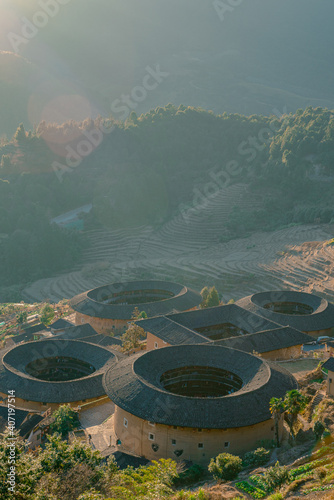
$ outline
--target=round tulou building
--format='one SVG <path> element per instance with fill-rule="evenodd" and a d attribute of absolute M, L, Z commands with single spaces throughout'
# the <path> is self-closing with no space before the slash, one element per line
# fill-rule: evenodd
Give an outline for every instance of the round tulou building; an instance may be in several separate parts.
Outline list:
<path fill-rule="evenodd" d="M 177 460 L 191 460 L 197 463 L 205 464 L 213 457 L 224 451 L 235 454 L 243 453 L 252 449 L 265 439 L 275 439 L 274 423 L 269 410 L 269 402 L 272 397 L 284 397 L 286 392 L 297 387 L 294 377 L 280 366 L 250 354 L 233 349 L 205 344 L 207 345 L 179 345 L 138 354 L 121 361 L 106 372 L 104 379 L 105 392 L 116 405 L 114 422 L 117 444 L 123 449 L 149 459 L 170 458 Z M 280 434 L 283 427 L 280 422 Z"/>
<path fill-rule="evenodd" d="M 138 281 L 114 283 L 102 286 L 78 295 L 70 300 L 70 305 L 76 313 L 76 325 L 88 323 L 99 333 L 112 334 L 119 334 L 124 332 L 128 323 L 132 318 L 134 307 L 138 308 L 140 312 L 144 311 L 148 317 L 158 316 L 195 309 L 203 301 L 200 294 L 180 284 L 164 281 L 152 281 Z"/>
<path fill-rule="evenodd" d="M 282 291 L 275 291 L 261 292 L 243 298 L 236 302 L 237 305 L 253 313 L 257 314 L 283 326 L 288 326 L 317 337 L 320 335 L 331 335 L 331 330 L 334 326 L 334 306 L 324 299 L 315 295 L 302 292 L 280 290 Z"/>
<path fill-rule="evenodd" d="M 104 373 L 117 363 L 117 357 L 109 350 L 99 346 L 80 341 L 66 340 L 45 340 L 33 342 L 27 342 L 6 350 L 2 352 L 2 357 L 0 361 L 0 397 L 8 398 L 8 391 L 15 390 L 16 406 L 24 409 L 41 410 L 48 408 L 55 409 L 61 404 L 68 403 L 74 406 L 93 401 L 98 401 L 106 396 L 102 381 Z"/>

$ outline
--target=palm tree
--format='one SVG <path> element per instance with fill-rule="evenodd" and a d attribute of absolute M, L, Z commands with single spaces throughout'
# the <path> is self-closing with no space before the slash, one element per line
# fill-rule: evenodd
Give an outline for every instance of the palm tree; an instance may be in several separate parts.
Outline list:
<path fill-rule="evenodd" d="M 285 410 L 288 417 L 287 418 L 292 438 L 294 439 L 293 427 L 298 418 L 298 414 L 304 409 L 308 402 L 307 398 L 295 389 L 287 392 L 284 400 Z"/>
<path fill-rule="evenodd" d="M 275 430 L 276 444 L 278 448 L 280 444 L 279 439 L 279 422 L 281 418 L 281 416 L 284 412 L 285 410 L 285 406 L 283 401 L 282 398 L 277 398 L 273 397 L 270 401 L 270 411 L 274 420 L 275 424 Z"/>

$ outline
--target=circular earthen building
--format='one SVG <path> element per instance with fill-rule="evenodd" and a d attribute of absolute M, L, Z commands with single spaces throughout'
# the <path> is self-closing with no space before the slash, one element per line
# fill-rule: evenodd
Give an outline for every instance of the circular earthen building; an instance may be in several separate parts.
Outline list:
<path fill-rule="evenodd" d="M 104 380 L 105 391 L 116 406 L 114 421 L 117 443 L 121 448 L 150 459 L 167 458 L 193 461 L 197 463 L 206 463 L 213 457 L 224 451 L 236 454 L 243 453 L 252 449 L 262 440 L 275 438 L 274 424 L 269 409 L 269 402 L 272 397 L 284 397 L 286 392 L 297 387 L 294 377 L 287 371 L 278 365 L 241 351 L 213 345 L 180 345 L 138 354 L 122 361 L 106 373 Z"/>
<path fill-rule="evenodd" d="M 334 325 L 334 306 L 324 299 L 315 295 L 303 292 L 281 290 L 277 291 L 260 292 L 246 297 L 236 302 L 237 305 L 249 311 L 257 314 L 271 321 L 283 326 L 289 326 L 301 331 L 315 336 L 324 335 L 329 335 Z"/>
<path fill-rule="evenodd" d="M 111 351 L 102 347 L 81 341 L 65 340 L 41 340 L 43 341 L 27 342 L 3 351 L 0 363 L 0 396 L 4 399 L 8 397 L 8 391 L 15 391 L 16 406 L 22 408 L 40 410 L 50 407 L 54 409 L 65 402 L 75 406 L 91 401 L 97 401 L 106 395 L 102 382 L 103 376 L 108 369 L 116 364 L 117 358 Z"/>
<path fill-rule="evenodd" d="M 179 284 L 165 281 L 133 281 L 108 284 L 80 294 L 70 300 L 70 306 L 76 311 L 76 324 L 89 323 L 98 333 L 113 334 L 123 333 L 132 317 L 134 308 L 138 308 L 140 312 L 144 311 L 148 317 L 156 316 L 191 310 L 197 307 L 203 299 L 199 293 Z"/>

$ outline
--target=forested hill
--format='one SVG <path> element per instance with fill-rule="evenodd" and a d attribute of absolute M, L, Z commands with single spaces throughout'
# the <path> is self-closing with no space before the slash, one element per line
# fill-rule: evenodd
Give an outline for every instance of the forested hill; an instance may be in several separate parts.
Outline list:
<path fill-rule="evenodd" d="M 213 191 L 227 185 L 241 182 L 249 185 L 249 189 L 256 194 L 260 204 L 252 211 L 244 213 L 236 206 L 231 206 L 230 220 L 221 230 L 232 238 L 254 229 L 273 229 L 286 224 L 318 221 L 329 222 L 334 215 L 332 200 L 334 172 L 334 120 L 332 112 L 320 108 L 299 110 L 294 115 L 270 116 L 217 115 L 195 108 L 168 105 L 139 116 L 133 113 L 125 123 L 100 118 L 79 123 L 69 122 L 60 126 L 42 123 L 33 131 L 25 131 L 22 124 L 11 141 L 3 141 L 0 150 L 0 213 L 1 253 L 0 274 L 4 285 L 29 281 L 70 267 L 80 261 L 80 249 L 84 243 L 78 236 L 49 224 L 51 218 L 87 203 L 93 203 L 93 209 L 86 221 L 86 227 L 134 227 L 144 225 L 161 225 L 175 215 L 184 207 L 194 207 Z"/>

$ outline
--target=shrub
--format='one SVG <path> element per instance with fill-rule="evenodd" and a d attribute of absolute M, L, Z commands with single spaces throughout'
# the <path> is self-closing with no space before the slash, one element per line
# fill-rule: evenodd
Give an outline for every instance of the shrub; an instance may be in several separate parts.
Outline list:
<path fill-rule="evenodd" d="M 205 469 L 202 467 L 196 464 L 195 464 L 183 471 L 176 476 L 173 481 L 174 485 L 180 486 L 190 484 L 198 481 L 202 479 L 205 474 Z"/>
<path fill-rule="evenodd" d="M 243 461 L 243 465 L 247 467 L 248 466 L 260 466 L 265 464 L 269 461 L 270 451 L 262 447 L 263 448 L 258 448 L 254 451 L 249 452 L 245 454 Z"/>
<path fill-rule="evenodd" d="M 283 495 L 280 493 L 275 493 L 271 495 L 266 499 L 269 500 L 281 500 L 283 499 Z"/>
<path fill-rule="evenodd" d="M 55 315 L 54 309 L 53 308 L 50 304 L 46 304 L 42 309 L 40 313 L 40 319 L 41 323 L 42 323 L 47 326 L 47 325 L 51 324 L 52 321 Z"/>
<path fill-rule="evenodd" d="M 216 459 L 211 459 L 208 469 L 211 474 L 212 472 L 214 479 L 234 480 L 242 469 L 242 461 L 240 457 L 227 453 L 222 453 L 217 456 Z"/>
<path fill-rule="evenodd" d="M 313 430 L 316 438 L 317 440 L 321 439 L 322 436 L 325 430 L 325 427 L 321 421 L 316 421 L 314 424 Z"/>
<path fill-rule="evenodd" d="M 28 316 L 26 311 L 22 311 L 17 317 L 17 322 L 20 324 L 26 323 L 27 319 Z"/>
<path fill-rule="evenodd" d="M 200 488 L 197 492 L 190 492 L 182 490 L 178 492 L 177 493 L 175 499 L 176 500 L 209 500 L 210 497 L 208 491 L 207 493 L 204 489 Z"/>
<path fill-rule="evenodd" d="M 276 448 L 276 444 L 275 440 L 265 439 L 256 442 L 256 446 L 259 448 L 265 448 L 266 450 L 270 450 Z"/>
<path fill-rule="evenodd" d="M 65 404 L 60 406 L 53 414 L 53 421 L 50 426 L 50 431 L 59 433 L 64 438 L 69 432 L 78 427 L 80 423 L 79 420 L 79 416 L 77 411 L 68 405 Z"/>
<path fill-rule="evenodd" d="M 264 472 L 263 477 L 264 481 L 267 485 L 269 491 L 274 489 L 285 483 L 289 478 L 289 473 L 287 467 L 279 465 L 279 462 L 276 462 L 275 466 L 269 468 Z"/>
<path fill-rule="evenodd" d="M 322 467 L 317 468 L 314 472 L 314 476 L 322 483 L 325 478 L 326 478 L 327 472 L 326 468 L 322 466 Z"/>

